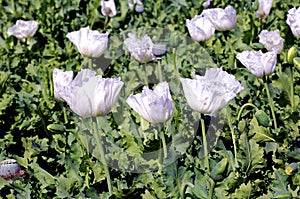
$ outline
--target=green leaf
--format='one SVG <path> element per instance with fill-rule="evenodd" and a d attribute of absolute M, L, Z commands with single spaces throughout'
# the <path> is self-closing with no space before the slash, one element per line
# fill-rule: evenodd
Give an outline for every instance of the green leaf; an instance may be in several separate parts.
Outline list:
<path fill-rule="evenodd" d="M 144 194 L 141 194 L 142 198 L 143 199 L 156 199 L 156 197 L 152 195 L 151 194 L 148 190 L 147 191 L 146 189 Z"/>
<path fill-rule="evenodd" d="M 291 198 L 291 194 L 287 189 L 287 183 L 288 185 L 287 178 L 288 176 L 284 174 L 280 174 L 279 171 L 275 170 L 275 180 L 273 181 L 273 185 L 272 189 L 275 193 L 274 194 L 274 198 Z"/>
<path fill-rule="evenodd" d="M 252 194 L 253 188 L 250 182 L 246 183 L 248 184 L 242 183 L 244 184 L 241 184 L 239 188 L 235 190 L 234 195 L 233 193 L 232 198 L 239 199 L 252 198 L 253 196 Z"/>
<path fill-rule="evenodd" d="M 237 157 L 239 162 L 241 163 L 243 171 L 248 175 L 249 175 L 253 172 L 265 167 L 265 159 L 263 159 L 264 155 L 264 151 L 257 143 L 254 139 L 248 140 L 246 133 L 243 133 L 240 138 L 239 141 L 239 149 Z"/>
<path fill-rule="evenodd" d="M 228 159 L 226 158 L 224 158 L 214 166 L 211 172 L 211 178 L 214 180 L 219 180 L 223 178 L 223 174 L 228 164 Z"/>

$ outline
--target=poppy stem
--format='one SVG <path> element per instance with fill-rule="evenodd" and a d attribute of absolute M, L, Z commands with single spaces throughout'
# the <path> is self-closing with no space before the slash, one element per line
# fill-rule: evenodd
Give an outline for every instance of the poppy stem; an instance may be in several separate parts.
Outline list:
<path fill-rule="evenodd" d="M 163 81 L 163 74 L 162 69 L 162 65 L 160 60 L 158 60 L 157 73 L 157 75 L 160 83 L 161 82 Z"/>
<path fill-rule="evenodd" d="M 276 118 L 274 110 L 274 104 L 270 94 L 269 88 L 267 83 L 266 80 L 264 84 L 266 91 L 270 107 L 272 116 L 273 117 L 274 127 L 276 129 L 277 129 L 277 125 Z"/>
<path fill-rule="evenodd" d="M 231 124 L 232 124 L 231 118 L 231 114 L 227 112 L 227 121 L 230 129 L 233 145 L 234 153 L 234 157 L 235 165 L 238 166 L 237 157 L 237 152 L 236 139 L 234 129 L 233 129 Z"/>
<path fill-rule="evenodd" d="M 295 105 L 294 98 L 294 91 L 293 76 L 293 72 L 292 68 L 289 68 L 290 82 L 290 98 L 292 110 L 294 107 L 294 103 Z"/>
<path fill-rule="evenodd" d="M 167 158 L 167 148 L 165 136 L 163 130 L 161 133 L 161 137 L 162 141 L 163 149 L 164 158 Z"/>
<path fill-rule="evenodd" d="M 208 173 L 210 173 L 209 163 L 208 156 L 207 138 L 206 137 L 205 124 L 204 120 L 200 112 L 201 129 L 203 141 L 204 155 L 204 166 L 206 170 L 207 168 Z"/>
<path fill-rule="evenodd" d="M 107 163 L 105 157 L 102 141 L 101 134 L 101 132 L 98 132 L 97 122 L 97 118 L 96 117 L 92 117 L 93 130 L 94 136 L 96 140 L 97 146 L 95 146 L 99 149 L 100 155 L 100 159 L 104 167 L 105 175 L 106 173 L 107 184 L 109 192 L 109 193 L 113 193 L 112 192 L 111 180 L 109 171 Z"/>
<path fill-rule="evenodd" d="M 238 113 L 237 120 L 238 121 L 239 121 L 243 110 L 244 110 L 244 108 L 248 107 L 246 106 L 250 106 L 254 108 L 255 108 L 256 112 L 258 109 L 254 104 L 250 103 L 247 103 L 243 105 Z"/>

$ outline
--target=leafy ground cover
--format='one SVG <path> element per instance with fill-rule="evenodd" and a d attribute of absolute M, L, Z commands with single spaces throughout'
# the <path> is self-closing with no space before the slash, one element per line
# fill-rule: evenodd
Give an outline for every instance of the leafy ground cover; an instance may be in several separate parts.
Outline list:
<path fill-rule="evenodd" d="M 144 2 L 144 12 L 137 13 L 128 9 L 127 1 L 116 1 L 117 15 L 112 18 L 101 15 L 101 0 L 71 0 L 52 1 L 30 0 L 9 1 L 1 0 L 0 41 L 0 143 L 1 147 L 0 160 L 15 159 L 25 173 L 22 177 L 12 180 L 0 179 L 0 192 L 2 198 L 142 198 L 146 199 L 159 198 L 297 198 L 300 194 L 300 172 L 298 171 L 300 158 L 299 110 L 300 84 L 300 65 L 288 59 L 288 50 L 294 46 L 297 51 L 299 47 L 299 39 L 295 38 L 286 22 L 288 10 L 300 6 L 299 0 L 273 1 L 270 15 L 263 19 L 257 18 L 255 14 L 258 8 L 258 2 L 217 0 L 213 1 L 213 7 L 225 8 L 229 4 L 237 11 L 237 23 L 233 30 L 221 32 L 217 30 L 211 39 L 203 42 L 196 42 L 191 39 L 185 23 L 186 19 L 190 19 L 203 11 L 202 1 L 171 1 L 161 0 Z M 113 190 L 109 193 L 106 180 L 107 176 L 97 144 L 92 133 L 92 122 L 90 118 L 83 119 L 75 115 L 66 103 L 55 100 L 54 95 L 52 74 L 54 68 L 78 72 L 83 68 L 90 68 L 106 77 L 120 77 L 125 84 L 118 100 L 110 113 L 103 117 L 97 117 L 98 130 L 102 132 L 106 158 Z M 184 96 L 179 77 L 191 77 L 192 72 L 203 75 L 206 68 L 216 68 L 221 67 L 241 82 L 244 88 L 217 116 L 202 115 L 208 140 L 209 154 L 204 157 L 203 136 L 199 115 L 189 107 Z M 144 85 L 155 86 L 159 81 L 157 67 L 162 65 L 163 77 L 169 84 L 175 108 L 172 118 L 163 125 L 153 125 L 142 120 L 124 101 L 132 93 L 139 93 Z M 258 35 L 263 30 L 280 30 L 280 35 L 284 40 L 284 49 L 277 57 L 276 71 L 267 77 L 257 78 L 252 74 L 236 59 L 236 55 L 245 50 L 267 51 L 259 41 Z M 67 38 L 66 34 L 87 26 L 102 33 L 109 32 L 109 47 L 100 58 L 92 59 L 84 58 Z M 161 59 L 142 64 L 133 59 L 122 43 L 132 31 L 141 37 L 147 33 L 155 43 L 167 43 L 167 52 Z M 32 37 L 23 40 L 7 35 L 7 29 L 15 24 L 17 19 L 34 20 L 39 24 L 36 34 Z M 161 131 L 164 131 L 168 147 L 168 157 L 162 157 Z M 270 107 L 270 97 L 273 102 L 277 128 Z M 206 156 L 208 160 L 209 168 L 205 168 Z M 300 57 L 300 52 L 294 55 Z"/>

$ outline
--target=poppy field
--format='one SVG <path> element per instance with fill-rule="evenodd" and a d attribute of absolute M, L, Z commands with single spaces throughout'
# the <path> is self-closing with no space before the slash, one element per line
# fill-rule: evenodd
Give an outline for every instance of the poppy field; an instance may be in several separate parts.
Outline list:
<path fill-rule="evenodd" d="M 300 194 L 300 43 L 300 0 L 240 0 L 174 1 L 160 0 L 154 1 L 126 0 L 122 1 L 80 0 L 0 0 L 0 148 L 0 198 L 92 198 L 191 199 L 298 198 Z"/>

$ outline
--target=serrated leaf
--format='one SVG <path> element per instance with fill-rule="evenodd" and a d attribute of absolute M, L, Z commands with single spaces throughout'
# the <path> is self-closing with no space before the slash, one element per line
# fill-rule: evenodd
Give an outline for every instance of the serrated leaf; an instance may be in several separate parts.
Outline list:
<path fill-rule="evenodd" d="M 279 173 L 279 171 L 275 170 L 275 178 L 273 182 L 273 185 L 272 190 L 275 192 L 274 195 L 275 198 L 283 198 L 288 196 L 286 195 L 290 195 L 292 194 L 288 192 L 287 187 L 288 182 L 287 181 L 288 176 L 284 174 Z"/>
<path fill-rule="evenodd" d="M 239 199 L 252 198 L 252 192 L 253 188 L 250 182 L 246 183 L 248 184 L 241 184 L 239 188 L 235 190 L 234 195 L 233 193 L 232 198 Z"/>
<path fill-rule="evenodd" d="M 264 167 L 265 165 L 264 152 L 263 148 L 259 147 L 259 146 L 254 139 L 248 140 L 246 133 L 243 133 L 240 138 L 239 141 L 239 149 L 237 157 L 239 162 L 242 164 L 242 168 L 244 172 L 248 175 L 249 175 L 253 172 Z"/>
<path fill-rule="evenodd" d="M 253 134 L 253 139 L 258 142 L 271 141 L 275 142 L 274 138 L 273 137 L 268 128 L 259 125 L 257 118 L 253 118 L 250 123 L 250 128 L 249 135 L 252 136 Z"/>

